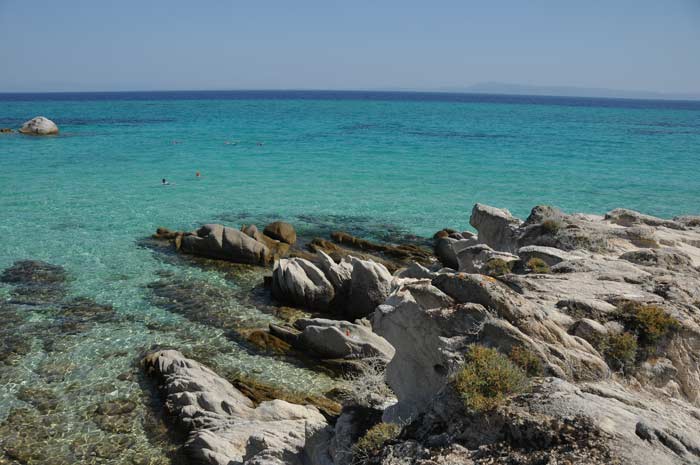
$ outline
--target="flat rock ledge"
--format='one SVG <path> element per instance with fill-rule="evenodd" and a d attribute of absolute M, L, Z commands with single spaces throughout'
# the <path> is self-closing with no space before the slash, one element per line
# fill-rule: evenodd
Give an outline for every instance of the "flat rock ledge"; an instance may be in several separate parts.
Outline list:
<path fill-rule="evenodd" d="M 256 405 L 228 382 L 208 368 L 174 350 L 160 350 L 148 354 L 143 360 L 143 366 L 147 374 L 154 378 L 164 399 L 167 412 L 175 421 L 177 426 L 187 433 L 184 449 L 191 463 L 218 465 L 310 465 L 331 463 L 327 450 L 328 436 L 326 419 L 315 407 L 292 404 L 281 400 L 266 401 Z"/>

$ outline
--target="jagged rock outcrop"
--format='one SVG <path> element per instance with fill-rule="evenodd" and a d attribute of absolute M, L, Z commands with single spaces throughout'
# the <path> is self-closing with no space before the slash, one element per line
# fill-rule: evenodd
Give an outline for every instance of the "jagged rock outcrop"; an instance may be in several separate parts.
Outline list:
<path fill-rule="evenodd" d="M 317 266 L 308 260 L 300 258 L 282 259 L 275 266 L 272 278 L 272 289 L 276 298 L 306 308 L 321 310 L 330 310 L 350 320 L 366 316 L 388 297 L 394 279 L 385 266 L 370 260 L 361 260 L 351 256 L 337 264 L 327 255 L 321 252 Z"/>
<path fill-rule="evenodd" d="M 322 414 L 313 406 L 296 405 L 280 400 L 262 402 L 257 406 L 227 381 L 206 367 L 174 350 L 162 350 L 148 354 L 142 361 L 147 374 L 155 379 L 163 396 L 168 413 L 188 435 L 184 447 L 191 463 L 204 463 L 212 465 L 328 465 L 332 463 L 327 449 L 328 441 L 327 423 Z"/>
<path fill-rule="evenodd" d="M 25 122 L 19 130 L 19 133 L 31 135 L 53 135 L 58 134 L 59 130 L 56 124 L 49 119 L 42 116 L 39 116 Z"/>
<path fill-rule="evenodd" d="M 470 220 L 470 224 L 478 231 L 478 239 L 480 243 L 486 244 L 496 250 L 502 251 L 513 252 L 517 250 L 518 229 L 522 223 L 519 219 L 513 217 L 509 211 L 504 209 L 500 209 L 477 203 L 473 208 Z"/>
<path fill-rule="evenodd" d="M 216 224 L 206 224 L 200 228 L 193 234 L 182 237 L 181 242 L 181 248 L 183 252 L 211 258 L 226 260 L 239 263 L 258 265 L 265 265 L 270 263 L 272 256 L 267 246 L 239 230 Z"/>

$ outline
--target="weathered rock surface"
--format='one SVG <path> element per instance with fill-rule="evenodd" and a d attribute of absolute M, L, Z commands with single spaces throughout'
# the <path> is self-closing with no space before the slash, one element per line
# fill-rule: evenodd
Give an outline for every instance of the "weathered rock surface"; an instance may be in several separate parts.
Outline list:
<path fill-rule="evenodd" d="M 512 268 L 515 263 L 519 260 L 518 256 L 505 252 L 497 251 L 485 244 L 478 244 L 461 249 L 457 253 L 458 271 L 468 273 L 476 273 L 489 274 L 488 263 L 492 260 L 500 260 L 504 262 Z"/>
<path fill-rule="evenodd" d="M 383 265 L 370 260 L 361 260 L 351 256 L 337 264 L 327 255 L 321 252 L 317 266 L 309 261 L 301 258 L 283 259 L 276 263 L 273 273 L 272 282 L 273 295 L 279 299 L 306 308 L 321 310 L 331 310 L 350 320 L 363 317 L 373 312 L 377 305 L 383 302 L 390 293 L 393 277 Z"/>
<path fill-rule="evenodd" d="M 522 222 L 516 218 L 512 216 L 508 210 L 496 208 L 481 204 L 476 204 L 473 208 L 470 223 L 478 232 L 478 236 L 479 242 L 486 244 L 496 250 L 511 252 L 515 252 L 517 249 L 518 229 Z"/>
<path fill-rule="evenodd" d="M 204 463 L 214 465 L 282 465 L 331 464 L 327 446 L 326 420 L 315 407 L 297 405 L 279 400 L 262 402 L 257 406 L 227 381 L 204 366 L 174 350 L 161 350 L 147 355 L 143 362 L 146 372 L 156 380 L 165 401 L 166 408 L 179 427 L 188 434 L 184 447 L 192 463 Z"/>
<path fill-rule="evenodd" d="M 309 261 L 301 258 L 292 258 L 290 259 L 282 259 L 275 263 L 272 281 L 272 295 L 279 299 L 304 308 L 319 310 L 328 310 L 335 296 L 334 288 L 321 270 Z"/>
<path fill-rule="evenodd" d="M 39 116 L 25 122 L 19 130 L 20 133 L 32 135 L 51 135 L 58 134 L 59 130 L 56 124 L 52 121 L 42 116 Z"/>
<path fill-rule="evenodd" d="M 523 263 L 527 263 L 530 259 L 536 258 L 544 261 L 548 266 L 552 266 L 564 261 L 571 260 L 575 260 L 575 256 L 563 250 L 551 247 L 531 245 L 529 246 L 525 246 L 518 249 L 518 255 Z"/>
<path fill-rule="evenodd" d="M 370 327 L 341 320 L 333 320 L 318 318 L 312 319 L 299 319 L 295 321 L 294 328 L 300 332 L 292 332 L 271 324 L 271 332 L 299 349 L 310 351 L 319 358 L 326 359 L 359 359 L 368 358 L 379 359 L 387 362 L 393 357 L 395 350 L 385 339 L 372 332 Z"/>
<path fill-rule="evenodd" d="M 182 237 L 181 249 L 183 252 L 240 263 L 263 265 L 270 263 L 272 256 L 267 246 L 242 231 L 216 224 L 207 224 L 198 229 L 194 234 Z"/>

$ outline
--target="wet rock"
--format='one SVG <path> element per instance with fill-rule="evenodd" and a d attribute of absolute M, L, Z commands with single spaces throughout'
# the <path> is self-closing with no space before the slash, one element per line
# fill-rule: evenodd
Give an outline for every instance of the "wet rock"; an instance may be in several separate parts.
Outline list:
<path fill-rule="evenodd" d="M 432 260 L 432 254 L 427 250 L 415 244 L 403 244 L 399 245 L 381 244 L 356 237 L 344 232 L 332 232 L 331 237 L 336 243 L 354 247 L 361 250 L 381 253 L 391 258 L 403 261 L 416 261 L 422 263 L 430 263 Z"/>
<path fill-rule="evenodd" d="M 280 221 L 275 221 L 275 222 L 268 224 L 264 229 L 263 233 L 267 236 L 279 241 L 292 245 L 296 244 L 297 237 L 295 229 L 291 224 Z"/>
<path fill-rule="evenodd" d="M 198 229 L 194 234 L 183 237 L 181 250 L 186 253 L 200 255 L 211 258 L 226 260 L 238 263 L 243 263 L 257 265 L 266 265 L 271 262 L 272 255 L 266 245 L 254 239 L 241 231 L 215 224 L 207 224 Z"/>
<path fill-rule="evenodd" d="M 0 133 L 13 133 L 14 131 L 13 129 L 9 128 L 0 128 Z"/>
<path fill-rule="evenodd" d="M 478 238 L 480 243 L 486 244 L 496 250 L 514 253 L 517 249 L 518 229 L 521 224 L 520 220 L 512 216 L 508 210 L 493 207 L 477 203 L 473 206 L 470 223 L 478 232 Z"/>
<path fill-rule="evenodd" d="M 11 294 L 13 302 L 17 303 L 37 305 L 54 302 L 61 299 L 65 294 L 65 283 L 68 276 L 62 267 L 40 261 L 30 260 L 16 261 L 11 267 L 4 270 L 0 277 L 0 281 L 14 286 Z"/>
<path fill-rule="evenodd" d="M 214 465 L 228 465 L 232 463 L 251 464 L 302 464 L 305 457 L 317 457 L 325 455 L 323 441 L 316 441 L 315 437 L 326 434 L 326 421 L 316 408 L 292 404 L 278 400 L 262 402 L 257 406 L 229 383 L 207 368 L 175 351 L 158 351 L 148 355 L 143 361 L 146 372 L 157 380 L 169 413 L 189 435 L 184 447 L 189 457 L 194 462 L 204 462 Z"/>
<path fill-rule="evenodd" d="M 246 340 L 255 346 L 265 351 L 280 354 L 288 352 L 291 348 L 291 345 L 287 342 L 273 335 L 266 331 L 260 330 L 251 331 L 246 337 Z"/>
<path fill-rule="evenodd" d="M 55 123 L 47 118 L 42 116 L 38 116 L 25 122 L 19 130 L 19 133 L 33 135 L 53 135 L 58 134 L 59 130 Z"/>

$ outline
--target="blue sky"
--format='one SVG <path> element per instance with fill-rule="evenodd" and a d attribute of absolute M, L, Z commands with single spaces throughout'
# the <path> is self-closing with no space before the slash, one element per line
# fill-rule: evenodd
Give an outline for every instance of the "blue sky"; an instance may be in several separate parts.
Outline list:
<path fill-rule="evenodd" d="M 240 1 L 122 0 L 115 2 L 92 0 L 0 0 L 0 91 L 203 89 L 418 89 L 433 90 L 465 88 L 473 84 L 492 81 L 530 85 L 592 87 L 679 93 L 700 93 L 700 0 L 581 0 L 401 1 Z"/>

